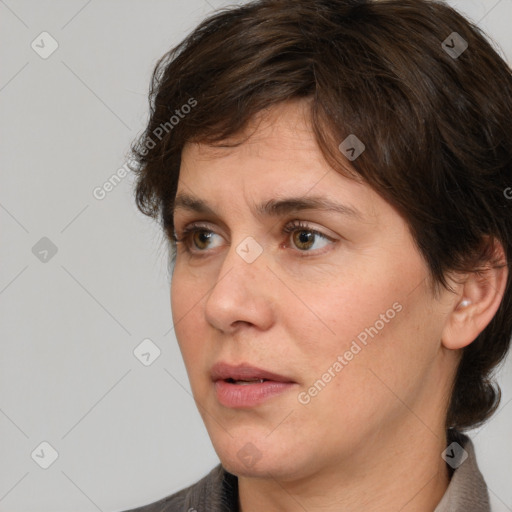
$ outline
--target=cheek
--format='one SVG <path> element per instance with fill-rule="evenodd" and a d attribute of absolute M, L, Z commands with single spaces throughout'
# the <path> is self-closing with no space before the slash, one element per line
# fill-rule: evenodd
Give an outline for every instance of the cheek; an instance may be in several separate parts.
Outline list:
<path fill-rule="evenodd" d="M 197 282 L 176 269 L 172 279 L 170 292 L 171 300 L 171 308 L 174 331 L 177 340 L 187 369 L 193 365 L 194 361 L 201 352 L 201 343 L 206 341 L 204 334 L 202 335 L 200 331 L 201 322 L 199 317 L 201 314 L 203 303 L 201 299 L 205 295 L 204 291 L 198 288 Z"/>
<path fill-rule="evenodd" d="M 170 290 L 172 315 L 175 326 L 194 322 L 190 319 L 197 319 L 202 303 L 201 299 L 205 297 L 212 281 L 211 276 L 207 275 L 202 271 L 189 267 L 185 261 L 186 256 L 182 256 L 177 259 L 172 277 Z"/>
<path fill-rule="evenodd" d="M 345 278 L 334 281 L 331 277 L 329 283 L 321 287 L 317 281 L 308 289 L 308 293 L 301 294 L 304 298 L 301 304 L 293 302 L 286 308 L 287 328 L 302 340 L 303 348 L 317 361 L 326 358 L 335 358 L 351 348 L 352 342 L 357 341 L 363 348 L 366 341 L 378 338 L 399 320 L 401 305 L 396 302 L 401 293 L 392 289 L 389 283 L 381 286 L 373 280 L 366 282 L 359 278 Z"/>
<path fill-rule="evenodd" d="M 415 330 L 407 318 L 407 308 L 412 315 L 411 304 L 401 304 L 403 309 L 395 314 L 383 328 L 377 321 L 382 308 L 374 305 L 364 315 L 354 309 L 345 317 L 351 320 L 340 324 L 336 339 L 330 337 L 327 345 L 322 345 L 325 339 L 318 342 L 315 350 L 308 348 L 309 356 L 303 390 L 307 393 L 308 405 L 300 405 L 305 423 L 312 432 L 322 432 L 336 444 L 343 446 L 350 440 L 355 449 L 369 436 L 383 426 L 392 424 L 408 412 L 402 403 L 413 403 L 428 367 L 429 356 L 425 355 L 427 343 L 421 344 L 418 338 L 415 346 L 411 344 L 409 334 Z M 383 308 L 384 315 L 388 308 Z"/>
<path fill-rule="evenodd" d="M 302 352 L 306 357 L 304 386 L 309 386 L 320 380 L 318 387 L 325 386 L 332 399 L 345 401 L 357 407 L 360 400 L 373 402 L 375 398 L 387 395 L 386 382 L 394 389 L 402 389 L 424 371 L 435 350 L 435 336 L 427 326 L 436 321 L 427 314 L 428 297 L 422 287 L 411 293 L 420 273 L 420 269 L 414 269 L 408 276 L 404 271 L 401 279 L 393 279 L 390 271 L 380 275 L 363 273 L 366 279 L 341 280 L 324 287 L 321 291 L 317 288 L 307 296 L 310 310 L 294 316 L 295 322 L 289 321 L 293 318 L 288 315 L 288 329 L 300 343 Z M 375 393 L 361 393 L 361 389 L 376 386 Z"/>

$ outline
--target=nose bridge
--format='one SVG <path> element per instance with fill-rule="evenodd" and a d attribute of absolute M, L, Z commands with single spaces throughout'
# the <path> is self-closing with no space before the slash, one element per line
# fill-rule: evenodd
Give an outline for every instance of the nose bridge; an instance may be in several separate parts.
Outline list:
<path fill-rule="evenodd" d="M 247 236 L 231 246 L 227 252 L 221 267 L 216 285 L 214 289 L 223 285 L 233 286 L 242 291 L 247 287 L 251 290 L 256 291 L 257 284 L 262 282 L 262 275 L 266 270 L 265 259 L 263 255 L 263 246 L 256 241 L 252 236 Z"/>
<path fill-rule="evenodd" d="M 241 241 L 232 245 L 227 252 L 219 272 L 217 281 L 207 297 L 206 306 L 206 315 L 209 322 L 222 331 L 227 331 L 237 322 L 251 323 L 263 329 L 270 324 L 272 312 L 270 305 L 271 299 L 268 287 L 268 272 L 262 246 L 252 237 L 246 237 Z"/>

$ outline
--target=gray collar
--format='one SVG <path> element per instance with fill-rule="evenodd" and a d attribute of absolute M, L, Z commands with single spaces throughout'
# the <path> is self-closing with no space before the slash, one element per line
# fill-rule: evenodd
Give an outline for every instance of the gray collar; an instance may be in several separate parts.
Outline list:
<path fill-rule="evenodd" d="M 457 466 L 453 474 L 448 488 L 442 499 L 434 511 L 435 512 L 490 512 L 489 498 L 486 484 L 478 468 L 473 444 L 469 437 L 457 432 L 450 440 L 445 459 L 449 465 Z"/>

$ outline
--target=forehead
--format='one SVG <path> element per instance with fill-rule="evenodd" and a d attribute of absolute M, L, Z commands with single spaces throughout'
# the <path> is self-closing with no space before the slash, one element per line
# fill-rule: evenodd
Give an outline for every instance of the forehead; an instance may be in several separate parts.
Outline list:
<path fill-rule="evenodd" d="M 288 159 L 303 159 L 306 154 L 311 157 L 320 153 L 310 121 L 308 103 L 302 100 L 284 102 L 262 111 L 255 115 L 241 132 L 222 142 L 215 145 L 196 143 L 186 143 L 182 152 L 182 160 L 186 161 L 192 157 L 195 161 L 211 160 L 237 156 L 241 158 L 255 157 L 279 160 Z"/>
<path fill-rule="evenodd" d="M 377 195 L 368 185 L 344 176 L 328 164 L 318 144 L 310 122 L 308 104 L 302 100 L 280 104 L 260 113 L 248 125 L 242 133 L 214 146 L 202 143 L 187 143 L 183 149 L 176 204 L 179 210 L 191 204 L 191 199 L 207 201 L 211 209 L 219 210 L 229 205 L 235 205 L 244 198 L 247 203 L 263 205 L 276 199 L 292 198 L 296 199 L 314 197 L 318 199 L 323 197 L 332 202 L 342 202 L 347 205 L 360 203 L 352 208 L 367 216 L 374 215 Z M 344 157 L 340 156 L 340 163 L 353 173 L 348 161 L 343 162 Z M 186 195 L 186 201 L 181 200 Z"/>
<path fill-rule="evenodd" d="M 226 185 L 242 179 L 246 182 L 253 181 L 260 185 L 284 181 L 289 187 L 295 183 L 310 187 L 315 183 L 320 183 L 328 172 L 341 176 L 340 168 L 344 175 L 356 177 L 349 179 L 362 183 L 350 163 L 340 152 L 339 161 L 339 168 L 336 172 L 326 161 L 317 141 L 311 122 L 309 101 L 302 99 L 283 102 L 262 111 L 252 118 L 242 131 L 223 141 L 212 145 L 205 143 L 187 142 L 182 150 L 179 188 L 183 186 L 185 181 L 194 180 L 196 184 L 203 183 L 208 186 L 221 181 Z"/>

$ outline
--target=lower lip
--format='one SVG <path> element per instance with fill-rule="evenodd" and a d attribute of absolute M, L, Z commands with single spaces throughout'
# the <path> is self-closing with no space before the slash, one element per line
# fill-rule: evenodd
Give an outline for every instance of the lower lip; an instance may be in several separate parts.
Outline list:
<path fill-rule="evenodd" d="M 227 407 L 236 408 L 251 407 L 262 403 L 270 398 L 278 395 L 292 388 L 297 383 L 271 381 L 257 382 L 250 384 L 240 384 L 230 383 L 223 380 L 219 380 L 214 383 L 218 401 L 223 405 Z"/>

